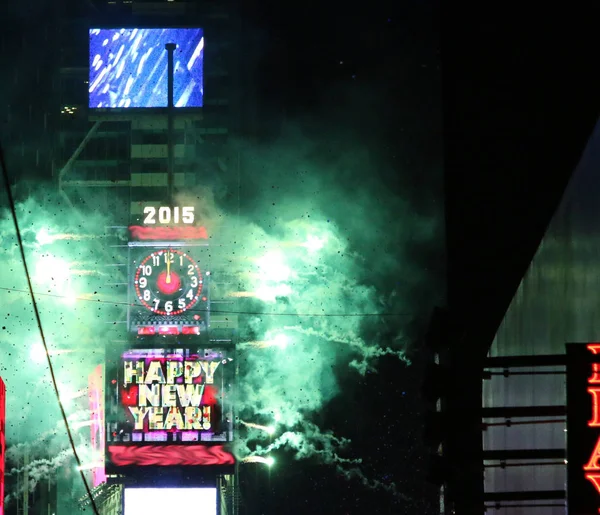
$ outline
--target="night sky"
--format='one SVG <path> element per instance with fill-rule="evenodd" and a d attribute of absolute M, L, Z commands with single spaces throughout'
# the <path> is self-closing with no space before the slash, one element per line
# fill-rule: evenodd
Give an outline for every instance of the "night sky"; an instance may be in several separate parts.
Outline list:
<path fill-rule="evenodd" d="M 439 8 L 436 2 L 411 1 L 380 1 L 351 8 L 344 2 L 311 2 L 290 6 L 277 2 L 259 2 L 260 45 L 264 52 L 258 68 L 264 72 L 259 88 L 263 113 L 273 113 L 275 118 L 264 117 L 274 125 L 277 112 L 282 115 L 280 124 L 292 124 L 309 134 L 328 134 L 335 140 L 347 133 L 349 141 L 363 141 L 388 168 L 381 176 L 383 183 L 398 196 L 411 196 L 421 213 L 442 216 L 441 133 L 441 63 L 439 43 Z M 352 440 L 351 454 L 363 457 L 366 476 L 385 485 L 396 484 L 398 496 L 383 489 L 364 488 L 359 480 L 346 480 L 330 466 L 320 464 L 315 460 L 288 462 L 282 468 L 246 470 L 243 479 L 243 491 L 248 497 L 244 512 L 251 514 L 359 513 L 416 514 L 436 513 L 436 489 L 424 480 L 427 470 L 426 449 L 422 443 L 421 427 L 422 409 L 420 397 L 422 360 L 417 342 L 412 351 L 413 366 L 407 366 L 392 357 L 380 360 L 377 371 L 362 378 L 347 375 L 343 367 L 337 371 L 343 393 L 327 405 L 319 423 Z M 443 245 L 441 241 L 434 250 L 413 249 L 423 267 L 437 272 L 438 292 L 444 292 L 443 270 L 444 266 Z M 277 134 L 280 127 L 267 124 L 262 128 L 265 141 Z M 414 334 L 422 338 L 427 312 Z M 361 177 L 352 177 L 350 187 L 361 189 Z M 328 151 L 326 135 L 324 152 L 337 152 L 341 146 L 333 143 Z"/>
<path fill-rule="evenodd" d="M 436 116 L 443 115 L 447 231 L 449 306 L 467 332 L 455 369 L 472 374 L 479 358 L 486 353 L 496 329 L 541 238 L 597 119 L 600 105 L 596 32 L 597 7 L 586 1 L 575 8 L 559 5 L 529 10 L 515 3 L 475 6 L 468 2 L 451 2 L 440 8 L 436 2 L 403 2 L 374 2 L 359 10 L 350 10 L 340 3 L 302 8 L 295 13 L 270 5 L 268 11 L 281 22 L 273 23 L 272 36 L 283 43 L 271 51 L 287 64 L 287 95 L 280 101 L 291 114 L 321 109 L 345 87 L 387 92 L 386 105 L 379 105 L 374 112 L 387 130 L 389 146 L 398 148 L 406 117 L 426 131 L 435 130 Z M 367 449 L 380 453 L 377 473 L 381 477 L 390 471 L 398 477 L 407 478 L 406 460 L 415 459 L 419 464 L 421 448 L 391 436 L 410 427 L 410 432 L 420 432 L 417 370 L 399 372 L 394 364 L 386 364 L 379 377 L 371 378 L 373 395 L 388 413 L 369 410 L 375 424 L 368 435 L 381 443 Z M 320 512 L 353 513 L 368 511 L 380 513 L 417 513 L 416 508 L 396 505 L 383 495 L 368 495 L 315 470 L 303 482 L 290 478 L 300 491 L 316 491 L 326 508 L 310 507 Z M 418 117 L 424 106 L 439 105 L 434 92 L 443 80 L 443 110 Z M 272 490 L 265 492 L 265 513 L 272 513 L 269 503 L 279 495 Z M 436 68 L 439 48 L 443 75 L 427 74 Z M 418 495 L 423 495 L 421 475 L 413 475 Z M 422 158 L 428 152 L 425 140 L 413 158 Z M 428 187 L 418 173 L 409 174 L 422 189 Z M 476 391 L 469 404 L 475 409 L 479 401 Z M 303 36 L 307 27 L 312 36 L 308 42 Z M 363 101 L 373 97 L 364 93 Z"/>

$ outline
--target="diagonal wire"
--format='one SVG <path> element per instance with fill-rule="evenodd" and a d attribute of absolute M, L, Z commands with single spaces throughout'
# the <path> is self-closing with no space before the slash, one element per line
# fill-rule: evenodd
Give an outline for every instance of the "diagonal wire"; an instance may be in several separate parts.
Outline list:
<path fill-rule="evenodd" d="M 44 348 L 53 385 L 67 433 L 71 448 L 77 464 L 82 480 L 91 503 L 92 508 L 95 515 L 100 515 L 84 473 L 81 469 L 81 462 L 75 446 L 73 437 L 62 402 L 61 402 L 54 370 L 49 353 L 33 288 L 29 271 L 26 260 L 22 238 L 17 218 L 14 199 L 12 195 L 8 173 L 1 144 L 0 145 L 0 164 L 13 222 L 16 233 L 20 255 L 21 257 L 37 325 Z"/>

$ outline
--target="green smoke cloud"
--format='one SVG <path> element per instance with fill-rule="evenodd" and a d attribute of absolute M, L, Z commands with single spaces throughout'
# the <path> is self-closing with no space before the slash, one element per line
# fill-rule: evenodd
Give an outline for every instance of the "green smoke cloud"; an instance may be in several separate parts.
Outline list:
<path fill-rule="evenodd" d="M 246 428 L 237 446 L 238 457 L 265 456 L 274 451 L 285 451 L 296 459 L 314 458 L 334 466 L 342 475 L 367 487 L 383 489 L 401 498 L 405 495 L 392 484 L 368 478 L 361 469 L 361 457 L 355 455 L 350 440 L 321 427 L 315 422 L 331 400 L 340 394 L 339 375 L 354 375 L 357 380 L 368 371 L 376 371 L 379 358 L 390 355 L 409 364 L 416 334 L 435 303 L 443 296 L 438 286 L 441 230 L 440 206 L 411 201 L 409 187 L 404 194 L 389 186 L 390 171 L 368 151 L 348 151 L 348 140 L 328 141 L 329 148 L 324 152 L 321 145 L 294 133 L 278 143 L 275 149 L 251 147 L 245 160 L 252 163 L 245 173 L 252 178 L 242 190 L 239 213 L 231 199 L 233 187 L 225 185 L 197 195 L 196 202 L 210 204 L 206 216 L 215 230 L 215 241 L 226 243 L 223 256 L 215 249 L 215 257 L 237 271 L 240 291 L 254 295 L 242 298 L 239 310 L 250 314 L 241 318 L 240 377 L 236 402 L 241 419 L 259 424 L 264 428 Z M 432 196 L 439 189 L 439 170 L 428 170 L 427 175 L 438 180 L 431 184 Z"/>
<path fill-rule="evenodd" d="M 422 320 L 441 296 L 437 286 L 440 227 L 435 207 L 410 201 L 410 190 L 401 195 L 402 185 L 391 187 L 385 166 L 365 150 L 348 152 L 348 139 L 328 140 L 328 147 L 293 133 L 272 148 L 239 147 L 247 155 L 240 199 L 236 199 L 237 185 L 224 178 L 180 197 L 182 203 L 195 205 L 211 236 L 207 259 L 215 273 L 224 270 L 237 276 L 238 304 L 240 327 L 240 374 L 235 403 L 241 420 L 273 428 L 272 434 L 256 428 L 241 429 L 236 449 L 239 458 L 286 451 L 297 459 L 314 458 L 333 465 L 348 478 L 401 495 L 392 485 L 368 479 L 360 468 L 363 457 L 355 455 L 350 440 L 316 423 L 329 402 L 340 394 L 339 374 L 356 376 L 376 370 L 379 357 L 387 355 L 409 363 L 413 338 Z M 65 405 L 74 422 L 88 416 L 77 396 L 86 387 L 88 374 L 103 358 L 103 342 L 124 339 L 124 327 L 114 322 L 123 318 L 125 298 L 119 297 L 113 284 L 121 281 L 107 265 L 119 260 L 103 236 L 106 226 L 125 223 L 85 208 L 65 207 L 60 198 L 46 195 L 32 198 L 17 207 L 42 320 Z M 1 254 L 0 299 L 4 312 L 0 373 L 8 384 L 8 412 L 20 414 L 7 420 L 11 457 L 16 464 L 25 442 L 49 443 L 59 457 L 67 445 L 45 363 L 34 360 L 31 353 L 40 343 L 10 218 L 6 212 L 0 221 Z M 37 443 L 29 451 L 33 461 L 29 469 L 32 479 L 52 473 L 54 464 Z M 86 446 L 86 427 L 77 434 L 77 443 L 86 459 L 95 460 Z"/>

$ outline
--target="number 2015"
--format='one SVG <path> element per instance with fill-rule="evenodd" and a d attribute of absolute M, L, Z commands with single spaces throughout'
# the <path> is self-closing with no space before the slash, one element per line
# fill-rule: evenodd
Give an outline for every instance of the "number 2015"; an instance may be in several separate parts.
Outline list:
<path fill-rule="evenodd" d="M 165 206 L 157 208 L 153 206 L 145 206 L 143 212 L 145 216 L 144 220 L 144 224 L 157 224 L 157 220 L 159 224 L 179 223 L 190 224 L 194 223 L 194 206 L 178 207 L 167 207 Z"/>

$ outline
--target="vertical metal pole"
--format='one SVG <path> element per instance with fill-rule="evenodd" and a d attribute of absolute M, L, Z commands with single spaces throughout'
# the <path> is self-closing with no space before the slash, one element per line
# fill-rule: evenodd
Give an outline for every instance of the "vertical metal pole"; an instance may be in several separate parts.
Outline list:
<path fill-rule="evenodd" d="M 174 201 L 173 197 L 174 193 L 174 137 L 173 137 L 174 121 L 174 52 L 177 46 L 175 43 L 167 43 L 165 47 L 168 53 L 168 137 L 168 195 L 170 205 L 173 205 Z"/>

